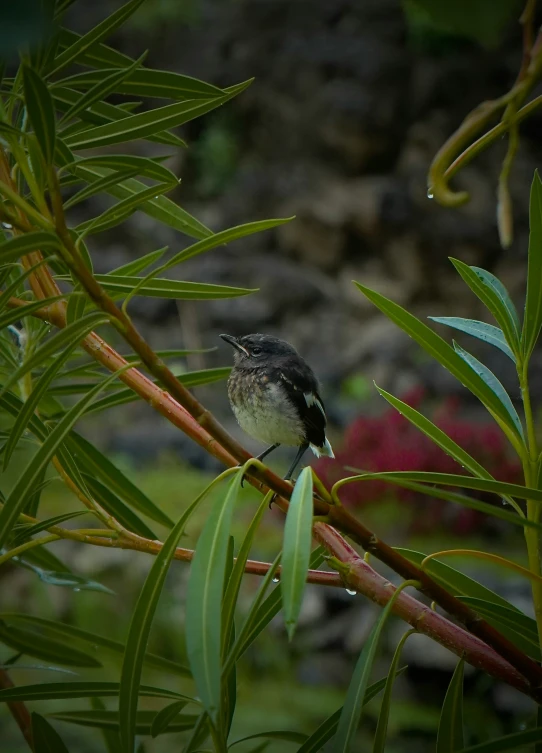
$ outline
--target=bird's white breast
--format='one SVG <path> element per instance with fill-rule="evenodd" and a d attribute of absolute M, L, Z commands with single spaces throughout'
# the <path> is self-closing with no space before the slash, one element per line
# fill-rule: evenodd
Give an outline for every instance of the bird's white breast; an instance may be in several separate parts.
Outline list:
<path fill-rule="evenodd" d="M 304 428 L 294 407 L 280 387 L 268 382 L 262 390 L 258 389 L 244 396 L 243 405 L 232 403 L 232 407 L 237 420 L 242 429 L 251 436 L 267 444 L 283 444 L 291 446 L 299 446 L 304 440 Z"/>

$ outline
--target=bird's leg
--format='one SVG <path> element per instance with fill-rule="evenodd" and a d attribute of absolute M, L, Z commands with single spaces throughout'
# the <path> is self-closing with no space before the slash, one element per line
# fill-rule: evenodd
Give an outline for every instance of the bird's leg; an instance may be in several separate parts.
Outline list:
<path fill-rule="evenodd" d="M 296 456 L 293 462 L 284 479 L 285 480 L 290 480 L 292 476 L 294 471 L 301 460 L 304 454 L 309 447 L 309 443 L 305 443 L 300 446 Z"/>
<path fill-rule="evenodd" d="M 273 444 L 256 457 L 255 459 L 261 461 L 274 450 L 279 447 L 279 443 L 274 443 L 276 444 Z"/>
<path fill-rule="evenodd" d="M 261 461 L 276 448 L 279 447 L 279 443 L 277 443 L 272 445 L 265 450 L 259 455 L 255 457 L 256 460 Z M 241 482 L 241 487 L 245 486 L 244 485 L 244 477 Z"/>

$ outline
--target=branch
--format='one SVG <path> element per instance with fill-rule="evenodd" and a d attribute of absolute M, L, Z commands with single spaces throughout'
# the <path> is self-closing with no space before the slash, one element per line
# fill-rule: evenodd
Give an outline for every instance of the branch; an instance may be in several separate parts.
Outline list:
<path fill-rule="evenodd" d="M 7 705 L 22 734 L 29 746 L 31 751 L 34 751 L 33 742 L 31 715 L 23 702 L 19 701 L 8 701 Z M 4 669 L 0 669 L 0 689 L 5 689 L 15 687 L 9 675 Z"/>
<path fill-rule="evenodd" d="M 467 661 L 471 665 L 486 672 L 495 679 L 506 683 L 527 695 L 536 698 L 523 676 L 490 647 L 461 627 L 453 623 L 413 597 L 406 594 L 400 594 L 392 610 L 398 617 L 411 625 L 421 634 L 425 635 Z M 327 549 L 332 549 L 339 565 L 339 572 L 308 570 L 307 583 L 352 589 L 380 606 L 385 606 L 397 588 L 378 573 L 333 529 L 322 523 L 315 523 L 314 535 Z M 163 543 L 142 538 L 118 539 L 102 538 L 73 530 L 52 526 L 48 530 L 61 538 L 67 538 L 98 546 L 135 550 L 157 555 L 163 547 Z M 265 577 L 272 564 L 248 559 L 245 566 L 245 573 Z M 186 562 L 193 560 L 194 550 L 177 547 L 173 558 Z M 33 518 L 25 515 L 19 517 L 25 522 L 31 523 L 38 522 Z M 276 577 L 280 578 L 282 568 L 278 568 Z"/>
<path fill-rule="evenodd" d="M 405 579 L 414 579 L 420 581 L 424 593 L 457 619 L 471 632 L 490 646 L 525 676 L 536 691 L 542 687 L 542 669 L 533 661 L 465 604 L 457 599 L 422 570 L 385 543 L 340 505 L 330 505 L 318 499 L 315 503 L 315 512 L 324 514 L 331 525 L 350 536 L 367 551 L 386 564 Z M 214 456 L 229 466 L 236 465 L 236 458 L 210 437 L 169 394 L 165 392 L 135 369 L 131 369 L 119 377 L 131 387 L 156 409 L 206 449 L 212 447 Z M 116 370 L 125 363 L 121 356 L 93 332 L 83 343 L 86 350 L 111 371 Z M 285 512 L 292 487 L 268 469 L 256 473 L 265 480 L 265 485 L 280 495 L 275 503 Z M 337 544 L 336 531 L 327 526 L 329 542 L 324 535 L 322 542 L 331 553 L 339 558 L 333 547 Z M 62 325 L 54 311 L 47 314 L 55 324 Z M 9 305 L 13 307 L 24 303 L 16 299 L 10 299 Z M 232 438 L 229 449 L 233 454 L 236 444 Z M 149 551 L 145 542 L 141 550 Z M 253 481 L 250 468 L 248 480 Z M 43 318 L 47 318 L 44 312 L 38 312 Z M 127 544 L 125 548 L 137 548 Z M 260 489 L 262 484 L 255 483 Z"/>

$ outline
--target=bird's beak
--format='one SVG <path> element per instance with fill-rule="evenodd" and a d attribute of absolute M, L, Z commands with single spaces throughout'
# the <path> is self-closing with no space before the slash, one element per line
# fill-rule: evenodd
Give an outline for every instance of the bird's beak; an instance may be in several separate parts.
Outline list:
<path fill-rule="evenodd" d="M 219 336 L 225 341 L 239 351 L 243 353 L 248 357 L 249 353 L 246 348 L 240 345 L 236 338 L 230 335 L 226 334 L 220 334 Z"/>

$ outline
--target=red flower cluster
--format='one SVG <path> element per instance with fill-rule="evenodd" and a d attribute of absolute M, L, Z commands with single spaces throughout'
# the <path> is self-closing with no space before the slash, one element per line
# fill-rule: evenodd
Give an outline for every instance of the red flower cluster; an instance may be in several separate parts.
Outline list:
<path fill-rule="evenodd" d="M 457 462 L 449 456 L 394 409 L 390 408 L 378 417 L 361 417 L 355 420 L 346 431 L 343 449 L 336 453 L 336 460 L 320 459 L 315 469 L 327 488 L 345 475 L 344 466 L 367 471 L 426 471 L 458 474 L 465 472 Z M 365 481 L 344 486 L 341 490 L 341 500 L 348 505 L 358 506 L 390 499 L 400 500 L 416 507 L 416 514 L 412 515 L 416 531 L 427 531 L 444 524 L 456 534 L 467 534 L 484 523 L 488 517 L 461 506 L 433 498 L 381 481 Z M 489 471 L 498 480 L 521 484 L 521 467 L 518 461 L 511 458 L 505 437 L 495 423 L 478 423 L 458 416 L 462 403 L 457 397 L 451 397 L 438 407 L 431 419 L 434 423 Z M 401 399 L 409 405 L 418 409 L 425 396 L 424 388 L 416 388 Z M 463 490 L 455 490 L 498 505 L 499 500 L 493 495 Z"/>

